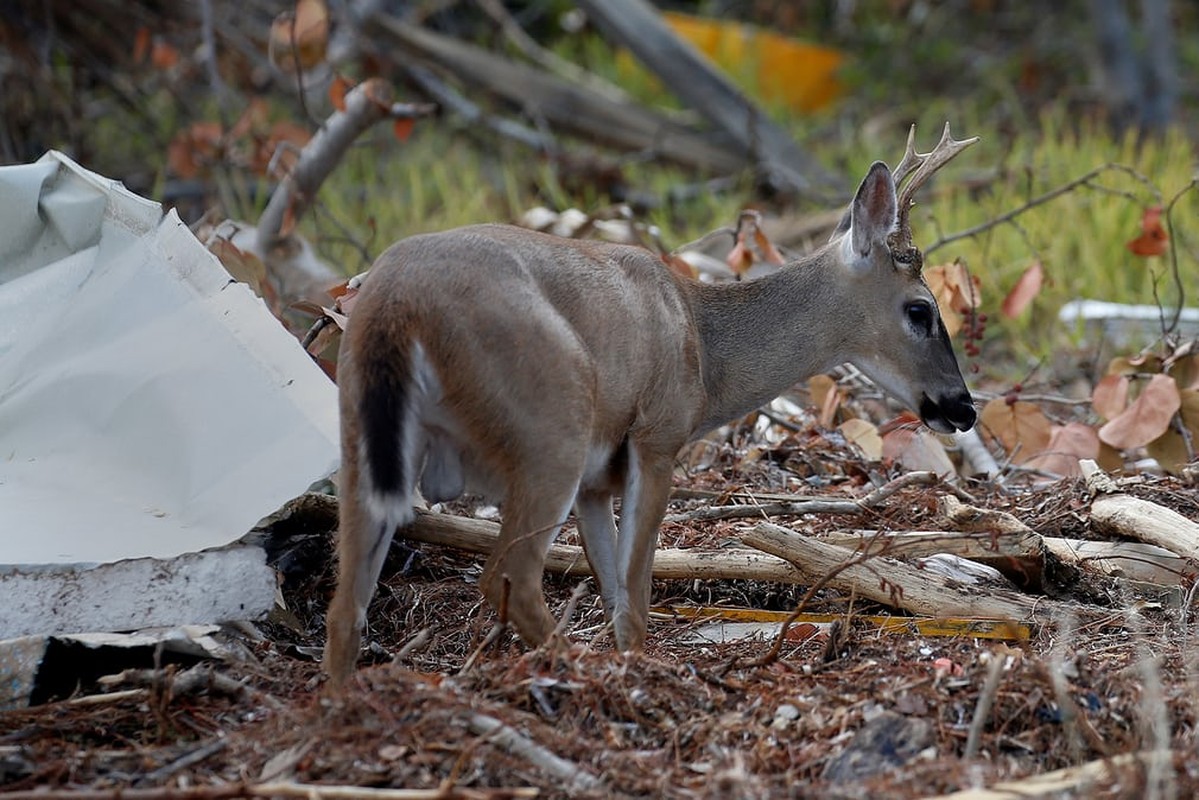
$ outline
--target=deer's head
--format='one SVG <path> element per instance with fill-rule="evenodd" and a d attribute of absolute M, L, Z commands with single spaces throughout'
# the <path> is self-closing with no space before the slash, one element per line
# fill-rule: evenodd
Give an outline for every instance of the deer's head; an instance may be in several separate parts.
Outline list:
<path fill-rule="evenodd" d="M 846 332 L 846 359 L 888 393 L 919 414 L 925 424 L 943 434 L 971 428 L 977 416 L 933 295 L 922 276 L 922 253 L 913 245 L 908 215 L 915 192 L 938 169 L 978 138 L 953 141 L 947 123 L 939 145 L 929 154 L 917 154 L 913 147 L 914 125 L 909 135 L 905 155 L 893 173 L 883 162 L 875 162 L 860 185 L 850 207 L 833 237 L 841 239 L 834 251 L 850 277 L 843 283 L 846 293 L 837 303 L 853 318 L 844 320 L 840 328 Z M 896 186 L 909 178 L 898 194 Z"/>

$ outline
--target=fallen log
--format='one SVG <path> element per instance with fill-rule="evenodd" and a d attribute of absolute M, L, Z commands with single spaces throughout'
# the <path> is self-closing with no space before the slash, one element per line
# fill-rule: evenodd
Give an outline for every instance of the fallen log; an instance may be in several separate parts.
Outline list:
<path fill-rule="evenodd" d="M 968 789 L 944 795 L 928 796 L 922 800 L 1034 800 L 1038 798 L 1069 796 L 1082 797 L 1100 795 L 1099 790 L 1120 783 L 1126 786 L 1145 786 L 1144 771 L 1155 772 L 1160 775 L 1172 770 L 1174 754 L 1170 751 L 1145 751 L 1119 755 L 1024 778 L 1000 782 L 989 787 Z"/>
<path fill-rule="evenodd" d="M 651 5 L 643 0 L 577 0 L 577 4 L 610 40 L 627 48 L 691 108 L 695 109 L 735 143 L 741 152 L 753 157 L 773 185 L 783 193 L 797 192 L 824 198 L 837 183 L 831 174 L 812 157 L 800 149 L 788 132 L 773 122 L 768 115 L 738 90 L 726 76 L 695 48 L 675 34 Z"/>
<path fill-rule="evenodd" d="M 1199 566 L 1199 524 L 1172 510 L 1156 503 L 1120 493 L 1118 484 L 1099 467 L 1095 461 L 1087 459 L 1079 462 L 1089 490 L 1095 495 L 1091 508 L 1091 519 L 1096 529 L 1107 534 L 1123 536 L 1160 547 L 1186 559 L 1194 566 Z"/>
<path fill-rule="evenodd" d="M 1123 536 L 1160 547 L 1186 559 L 1194 565 L 1199 565 L 1199 524 L 1170 509 L 1156 503 L 1127 495 L 1119 494 L 1099 496 L 1091 504 L 1091 519 L 1097 530 L 1109 534 Z"/>
<path fill-rule="evenodd" d="M 811 538 L 771 523 L 761 523 L 743 536 L 744 543 L 791 562 L 812 581 L 824 580 L 825 585 L 914 613 L 934 617 L 950 616 L 983 619 L 1008 619 L 1025 622 L 1048 623 L 1066 612 L 1085 617 L 1085 609 L 1076 605 L 992 587 L 982 594 L 975 587 L 942 577 L 895 559 L 867 554 L 856 554 L 844 548 Z"/>
<path fill-rule="evenodd" d="M 1109 577 L 1168 586 L 1179 586 L 1186 575 L 1194 573 L 1195 566 L 1188 564 L 1187 560 L 1162 547 L 1141 542 L 1116 542 L 1043 537 L 1044 548 L 1060 561 L 1087 572 Z"/>
<path fill-rule="evenodd" d="M 797 583 L 806 580 L 802 573 L 785 560 L 749 548 L 733 548 L 717 550 L 663 549 L 656 550 L 652 575 L 658 579 L 734 579 Z M 500 526 L 493 522 L 450 515 L 418 511 L 414 523 L 403 530 L 406 539 L 454 547 L 471 552 L 487 554 L 494 548 Z M 550 548 L 546 561 L 547 571 L 573 576 L 585 576 L 593 574 L 581 547 L 554 543 Z"/>
<path fill-rule="evenodd" d="M 987 564 L 1015 560 L 1039 565 L 1045 549 L 1042 537 L 1032 531 L 971 532 L 939 530 L 894 532 L 869 530 L 851 530 L 818 534 L 817 538 L 824 542 L 854 551 L 885 555 L 896 558 L 914 558 L 946 553 Z"/>
<path fill-rule="evenodd" d="M 475 46 L 377 12 L 364 21 L 365 33 L 395 44 L 416 61 L 435 66 L 471 87 L 502 99 L 535 120 L 547 122 L 550 126 L 620 149 L 654 154 L 667 161 L 716 173 L 738 172 L 749 164 L 749 151 L 740 151 L 720 145 L 657 112 L 636 104 L 622 103 L 582 85 L 573 84 L 541 69 L 506 59 Z"/>

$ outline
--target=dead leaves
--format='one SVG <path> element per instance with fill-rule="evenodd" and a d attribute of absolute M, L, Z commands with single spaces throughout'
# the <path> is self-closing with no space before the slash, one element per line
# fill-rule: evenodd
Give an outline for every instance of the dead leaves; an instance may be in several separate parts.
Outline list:
<path fill-rule="evenodd" d="M 174 136 L 168 148 L 168 167 L 172 174 L 184 179 L 193 179 L 207 174 L 210 169 L 221 164 L 243 169 L 263 177 L 275 177 L 289 173 L 303 148 L 311 138 L 311 133 L 303 126 L 285 119 L 269 121 L 266 101 L 258 98 L 250 101 L 234 125 L 226 132 L 219 122 L 199 121 L 180 131 Z"/>
<path fill-rule="evenodd" d="M 1044 270 L 1040 261 L 1032 261 L 1005 298 L 1001 307 L 1001 313 L 1008 318 L 1016 318 L 1027 308 L 1039 293 L 1044 282 Z"/>
<path fill-rule="evenodd" d="M 1016 390 L 988 402 L 979 419 L 985 435 L 1006 452 L 1013 463 L 1053 475 L 1078 475 L 1077 461 L 1082 458 L 1096 459 L 1107 469 L 1120 470 L 1124 460 L 1142 450 L 1164 470 L 1175 473 L 1194 460 L 1199 433 L 1199 356 L 1191 352 L 1191 343 L 1186 343 L 1165 356 L 1149 353 L 1130 358 L 1121 356 L 1110 361 L 1107 375 L 1097 382 L 1091 394 L 1091 408 L 1102 423 L 1091 425 L 1076 420 L 1064 425 L 1053 424 L 1037 405 L 1021 401 Z"/>
<path fill-rule="evenodd" d="M 1052 434 L 1052 425 L 1039 406 L 1007 396 L 993 399 L 985 405 L 980 415 L 980 422 L 986 432 L 998 441 L 1005 451 L 1011 455 L 1015 463 L 1022 463 L 1044 452 L 1048 447 Z"/>
<path fill-rule="evenodd" d="M 757 260 L 780 266 L 785 263 L 785 259 L 761 229 L 762 220 L 760 212 L 753 210 L 744 210 L 740 214 L 735 234 L 736 242 L 726 258 L 726 262 L 732 271 L 739 277 L 745 275 Z"/>
<path fill-rule="evenodd" d="M 1164 255 L 1168 249 L 1169 237 L 1161 222 L 1163 211 L 1162 206 L 1153 206 L 1145 209 L 1142 216 L 1141 225 L 1142 230 L 1139 236 L 1127 242 L 1126 246 L 1129 251 L 1136 255 L 1144 257 Z"/>
<path fill-rule="evenodd" d="M 981 304 L 981 286 L 978 278 L 970 274 L 964 263 L 956 261 L 951 263 L 932 267 L 926 267 L 923 271 L 924 277 L 937 302 L 943 322 L 950 337 L 954 336 L 962 329 L 966 315 L 973 313 Z"/>
<path fill-rule="evenodd" d="M 268 52 L 271 63 L 284 73 L 292 74 L 312 68 L 324 62 L 328 44 L 330 25 L 328 9 L 324 0 L 298 0 L 293 11 L 280 13 L 272 24 L 269 36 Z"/>
<path fill-rule="evenodd" d="M 1181 408 L 1181 396 L 1175 380 L 1166 375 L 1159 374 L 1151 377 L 1134 402 L 1098 430 L 1099 439 L 1117 449 L 1126 450 L 1144 446 L 1165 434 L 1175 414 Z"/>

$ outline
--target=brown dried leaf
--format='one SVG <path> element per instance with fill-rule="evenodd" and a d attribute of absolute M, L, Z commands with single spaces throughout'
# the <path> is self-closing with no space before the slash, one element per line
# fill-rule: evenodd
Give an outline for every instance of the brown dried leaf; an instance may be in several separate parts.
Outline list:
<path fill-rule="evenodd" d="M 1172 474 L 1178 474 L 1190 461 L 1192 457 L 1184 437 L 1175 430 L 1167 430 L 1163 435 L 1146 444 L 1145 449 L 1148 455 L 1158 462 L 1162 469 Z"/>
<path fill-rule="evenodd" d="M 890 431 L 882 437 L 882 459 L 897 462 L 910 471 L 931 471 L 943 477 L 947 478 L 955 474 L 955 468 L 944 447 L 934 434 L 924 430 L 914 430 L 907 428 L 901 428 Z"/>
<path fill-rule="evenodd" d="M 1045 450 L 1027 461 L 1026 466 L 1060 476 L 1077 477 L 1081 475 L 1079 458 L 1095 459 L 1099 456 L 1100 444 L 1096 431 L 1088 425 L 1076 421 L 1063 426 L 1053 426 L 1049 442 Z"/>
<path fill-rule="evenodd" d="M 346 108 L 346 104 L 345 99 L 346 95 L 353 85 L 349 80 L 338 73 L 330 83 L 329 90 L 329 98 L 332 106 L 339 112 L 345 112 Z"/>
<path fill-rule="evenodd" d="M 761 229 L 760 225 L 755 224 L 754 229 L 754 235 L 755 243 L 764 260 L 770 263 L 781 266 L 785 264 L 785 259 L 775 246 Z"/>
<path fill-rule="evenodd" d="M 1181 399 L 1177 384 L 1168 376 L 1159 374 L 1152 377 L 1136 399 L 1130 406 L 1099 429 L 1099 439 L 1114 447 L 1123 450 L 1143 446 L 1163 435 L 1167 430 L 1173 415 L 1180 409 Z"/>
<path fill-rule="evenodd" d="M 1132 357 L 1116 357 L 1109 362 L 1107 373 L 1131 376 L 1137 375 L 1152 374 L 1163 372 L 1164 362 L 1162 358 L 1152 353 L 1143 353 Z"/>
<path fill-rule="evenodd" d="M 1020 315 L 1031 303 L 1039 293 L 1042 287 L 1044 279 L 1044 271 L 1040 261 L 1036 260 L 1029 265 L 1005 298 L 1001 307 L 1001 313 L 1008 318 L 1014 318 Z"/>
<path fill-rule="evenodd" d="M 200 121 L 177 133 L 168 146 L 168 167 L 173 174 L 181 178 L 188 179 L 198 176 L 203 170 L 217 161 L 224 148 L 224 134 L 222 126 L 216 122 Z"/>
<path fill-rule="evenodd" d="M 987 403 L 981 412 L 980 419 L 985 431 L 998 440 L 1007 452 L 1015 455 L 1014 463 L 1023 463 L 1048 448 L 1051 437 L 1051 423 L 1037 405 L 1021 401 L 1009 404 L 1005 398 L 999 397 Z"/>
<path fill-rule="evenodd" d="M 735 274 L 739 276 L 744 275 L 751 267 L 753 263 L 753 256 L 752 252 L 746 245 L 742 238 L 739 236 L 734 246 L 726 257 L 726 263 Z"/>
<path fill-rule="evenodd" d="M 1194 389 L 1199 388 L 1199 353 L 1188 353 L 1173 357 L 1168 366 L 1168 373 L 1176 382 L 1181 390 Z"/>
<path fill-rule="evenodd" d="M 824 374 L 818 374 L 808 379 L 808 386 L 813 402 L 819 410 L 818 422 L 823 428 L 830 428 L 842 398 L 842 394 L 839 390 L 834 379 Z"/>
<path fill-rule="evenodd" d="M 1092 405 L 1095 411 L 1106 421 L 1114 418 L 1124 411 L 1128 404 L 1129 380 L 1126 376 L 1119 374 L 1107 374 L 1096 385 L 1092 393 Z"/>
<path fill-rule="evenodd" d="M 970 274 L 963 263 L 956 261 L 951 263 L 925 268 L 923 274 L 928 285 L 935 298 L 948 334 L 953 337 L 961 330 L 965 315 L 978 307 L 981 301 L 980 284 L 977 278 Z"/>
<path fill-rule="evenodd" d="M 284 12 L 278 15 L 273 22 L 270 30 L 268 51 L 271 62 L 282 71 L 289 73 L 310 69 L 324 61 L 329 37 L 329 15 L 325 0 L 297 0 L 294 12 Z"/>
<path fill-rule="evenodd" d="M 867 420 L 859 419 L 849 419 L 837 427 L 847 441 L 859 448 L 867 459 L 874 461 L 881 460 L 883 453 L 883 440 L 876 426 Z"/>
<path fill-rule="evenodd" d="M 254 253 L 240 249 L 228 239 L 216 237 L 208 243 L 208 249 L 218 258 L 234 280 L 245 283 L 257 294 L 262 295 L 262 285 L 267 276 L 265 265 Z"/>
<path fill-rule="evenodd" d="M 1179 411 L 1182 423 L 1190 433 L 1193 442 L 1199 443 L 1199 388 L 1189 388 L 1180 390 L 1180 407 Z"/>

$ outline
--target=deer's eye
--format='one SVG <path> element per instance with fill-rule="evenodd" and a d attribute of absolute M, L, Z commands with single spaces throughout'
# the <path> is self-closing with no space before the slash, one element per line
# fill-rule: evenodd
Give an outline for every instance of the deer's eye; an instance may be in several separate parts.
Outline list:
<path fill-rule="evenodd" d="M 930 304 L 922 300 L 908 302 L 904 307 L 904 313 L 910 325 L 917 331 L 927 336 L 931 336 L 933 331 L 934 313 Z"/>

